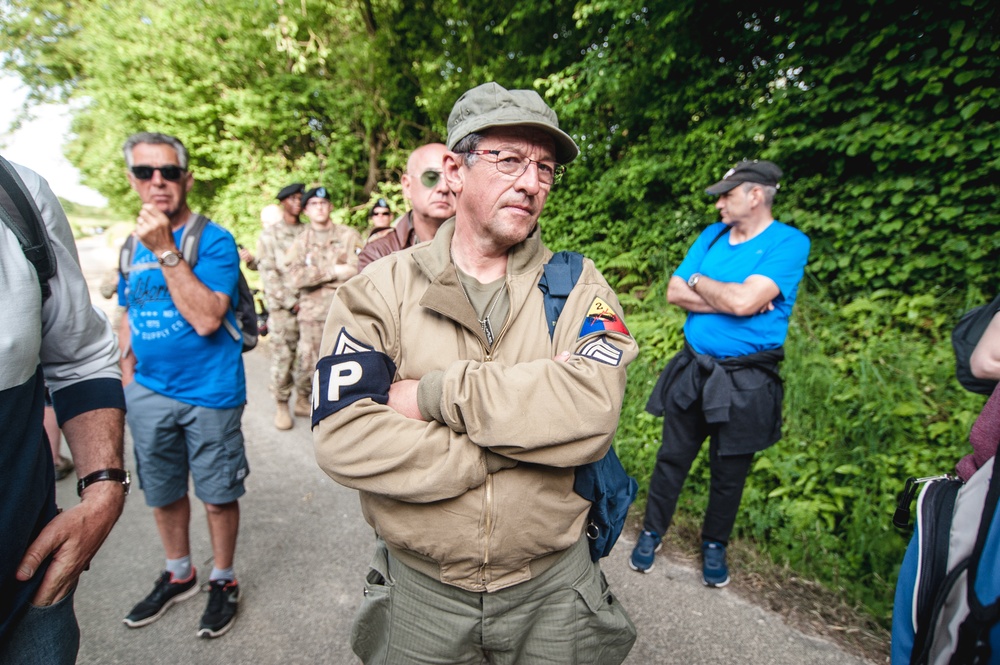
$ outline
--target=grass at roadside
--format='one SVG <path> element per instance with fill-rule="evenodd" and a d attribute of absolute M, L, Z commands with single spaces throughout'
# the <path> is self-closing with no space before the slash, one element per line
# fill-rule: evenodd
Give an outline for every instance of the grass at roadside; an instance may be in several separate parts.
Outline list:
<path fill-rule="evenodd" d="M 762 604 L 878 663 L 887 656 L 896 577 L 909 538 L 890 525 L 896 499 L 907 477 L 934 475 L 950 471 L 969 449 L 968 433 L 986 398 L 963 391 L 954 378 L 954 356 L 947 336 L 965 304 L 959 294 L 910 296 L 896 291 L 879 290 L 844 303 L 834 303 L 819 290 L 803 294 L 792 320 L 782 372 L 785 390 L 783 439 L 756 457 L 744 493 L 731 550 L 731 560 L 740 573 L 733 585 Z M 643 408 L 662 366 L 682 344 L 683 312 L 657 304 L 627 314 L 628 325 L 643 351 L 629 370 L 629 380 L 615 445 L 625 469 L 640 481 L 639 501 L 633 510 L 642 510 L 661 437 L 662 420 L 645 413 Z M 680 497 L 669 546 L 683 557 L 698 562 L 698 530 L 708 496 L 709 472 L 706 445 L 694 463 Z"/>
<path fill-rule="evenodd" d="M 890 646 L 890 632 L 882 626 L 863 608 L 851 604 L 845 590 L 833 590 L 796 572 L 789 567 L 777 564 L 766 554 L 759 551 L 750 540 L 734 538 L 727 551 L 732 581 L 728 587 L 748 600 L 780 615 L 786 623 L 806 633 L 830 640 L 851 654 L 880 664 L 889 662 Z M 700 520 L 679 513 L 663 541 L 664 547 L 660 555 L 700 570 Z M 642 514 L 633 509 L 628 528 L 637 531 L 641 529 Z"/>

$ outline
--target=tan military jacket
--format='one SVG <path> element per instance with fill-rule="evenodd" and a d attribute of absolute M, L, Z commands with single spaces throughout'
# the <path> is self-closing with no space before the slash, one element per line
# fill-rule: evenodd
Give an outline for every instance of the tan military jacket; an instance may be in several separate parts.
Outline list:
<path fill-rule="evenodd" d="M 258 240 L 257 256 L 258 268 L 266 300 L 269 308 L 291 310 L 298 301 L 298 290 L 292 285 L 285 253 L 306 226 L 302 224 L 288 225 L 283 221 L 264 230 Z"/>
<path fill-rule="evenodd" d="M 330 231 L 322 232 L 309 225 L 293 242 L 286 255 L 290 269 L 291 283 L 299 292 L 299 321 L 324 323 L 334 294 L 343 281 L 338 280 L 333 267 L 339 264 L 357 265 L 359 249 L 365 244 L 356 229 L 334 223 Z"/>
<path fill-rule="evenodd" d="M 490 350 L 449 256 L 455 221 L 448 221 L 431 242 L 397 252 L 373 264 L 338 290 L 326 323 L 314 389 L 314 407 L 319 421 L 313 431 L 318 464 L 337 482 L 360 491 L 363 514 L 397 557 L 449 584 L 473 591 L 495 591 L 533 578 L 581 538 L 590 504 L 573 491 L 574 467 L 603 457 L 616 429 L 626 383 L 626 368 L 639 351 L 623 323 L 618 298 L 589 259 L 550 339 L 538 282 L 551 252 L 541 244 L 537 227 L 526 241 L 511 250 L 506 273 L 511 310 Z M 402 416 L 384 403 L 390 381 L 428 377 L 440 392 L 438 420 L 427 422 Z M 567 363 L 553 360 L 560 351 L 572 352 Z"/>

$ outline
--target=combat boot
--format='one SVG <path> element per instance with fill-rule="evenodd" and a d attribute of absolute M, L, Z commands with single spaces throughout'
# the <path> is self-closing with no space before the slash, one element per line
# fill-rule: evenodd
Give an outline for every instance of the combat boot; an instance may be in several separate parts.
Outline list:
<path fill-rule="evenodd" d="M 306 395 L 298 395 L 296 401 L 294 411 L 295 416 L 311 417 L 311 403 L 310 396 Z"/>
<path fill-rule="evenodd" d="M 277 430 L 287 430 L 293 428 L 293 421 L 289 409 L 288 401 L 278 401 L 276 412 L 274 419 L 274 424 Z"/>

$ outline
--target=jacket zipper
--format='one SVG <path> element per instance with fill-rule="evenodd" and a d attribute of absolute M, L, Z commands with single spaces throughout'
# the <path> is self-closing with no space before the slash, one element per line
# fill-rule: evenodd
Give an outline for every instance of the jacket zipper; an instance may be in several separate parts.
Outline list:
<path fill-rule="evenodd" d="M 485 547 L 482 566 L 480 570 L 480 580 L 485 591 L 487 585 L 488 571 L 490 564 L 490 552 L 492 531 L 493 493 L 493 474 L 488 474 L 485 485 L 485 507 L 486 513 L 485 534 Z M 480 344 L 484 354 L 484 362 L 493 362 L 493 354 L 480 339 Z M 507 329 L 507 321 L 505 320 L 504 325 L 491 347 L 496 350 Z M 508 311 L 508 320 L 511 315 Z"/>
<path fill-rule="evenodd" d="M 492 532 L 493 486 L 493 474 L 488 474 L 486 481 L 485 493 L 486 515 L 485 532 L 485 548 L 480 576 L 484 591 L 488 581 L 488 569 L 490 565 L 490 545 Z"/>

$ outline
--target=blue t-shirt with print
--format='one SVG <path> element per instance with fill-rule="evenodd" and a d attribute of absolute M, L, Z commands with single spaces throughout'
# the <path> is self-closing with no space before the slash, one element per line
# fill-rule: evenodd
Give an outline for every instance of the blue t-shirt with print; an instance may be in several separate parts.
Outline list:
<path fill-rule="evenodd" d="M 786 339 L 789 319 L 808 257 L 810 246 L 809 238 L 800 231 L 775 220 L 761 233 L 747 241 L 734 245 L 730 244 L 728 234 L 721 237 L 709 248 L 710 243 L 726 228 L 722 221 L 709 226 L 697 239 L 673 275 L 686 280 L 696 272 L 718 281 L 741 283 L 751 275 L 763 275 L 774 281 L 781 293 L 773 300 L 774 308 L 771 312 L 744 317 L 720 313 L 689 313 L 684 328 L 686 340 L 696 352 L 722 359 L 780 347 Z"/>
<path fill-rule="evenodd" d="M 210 335 L 203 337 L 184 319 L 172 301 L 161 267 L 151 251 L 137 241 L 128 278 L 119 280 L 119 304 L 127 306 L 132 348 L 136 358 L 136 381 L 150 390 L 185 403 L 212 408 L 232 408 L 246 403 L 245 380 L 241 340 L 235 340 L 223 325 Z M 208 223 L 201 236 L 194 274 L 208 289 L 229 295 L 232 304 L 237 302 L 238 294 L 239 257 L 235 241 L 230 233 L 214 223 Z M 175 244 L 180 247 L 184 226 L 174 231 Z M 235 326 L 235 316 L 231 306 L 225 317 Z"/>

